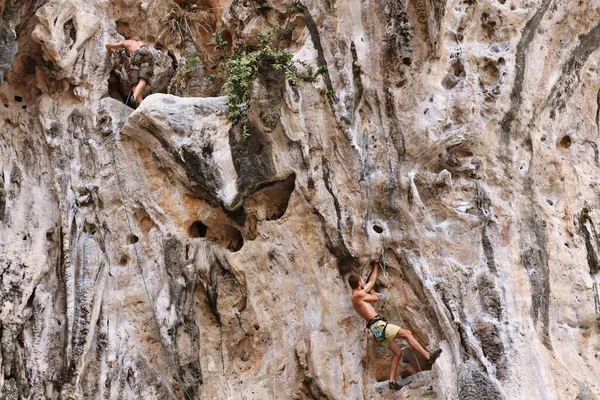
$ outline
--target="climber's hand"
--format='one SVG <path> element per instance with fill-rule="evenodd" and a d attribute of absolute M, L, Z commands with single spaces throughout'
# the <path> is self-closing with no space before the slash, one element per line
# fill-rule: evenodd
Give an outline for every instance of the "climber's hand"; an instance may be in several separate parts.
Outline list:
<path fill-rule="evenodd" d="M 124 46 L 123 42 L 119 42 L 117 43 L 107 43 L 105 46 L 105 48 L 109 51 L 120 48 L 124 48 Z"/>

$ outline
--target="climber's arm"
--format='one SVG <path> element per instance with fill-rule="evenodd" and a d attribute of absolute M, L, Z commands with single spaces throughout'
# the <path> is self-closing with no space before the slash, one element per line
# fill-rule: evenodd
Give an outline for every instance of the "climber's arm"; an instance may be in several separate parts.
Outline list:
<path fill-rule="evenodd" d="M 370 274 L 368 279 L 364 287 L 364 291 L 368 293 L 370 292 L 374 285 L 377 279 L 378 269 L 378 265 L 377 263 L 373 263 L 373 269 Z M 375 300 L 373 301 L 378 301 L 376 300 Z"/>
<path fill-rule="evenodd" d="M 120 41 L 122 42 L 112 43 L 107 43 L 105 46 L 107 50 L 111 51 L 115 49 L 122 48 L 124 48 L 124 41 Z"/>
<path fill-rule="evenodd" d="M 362 300 L 366 302 L 372 303 L 375 302 L 379 301 L 380 299 L 377 295 L 368 293 L 366 294 L 365 294 Z"/>

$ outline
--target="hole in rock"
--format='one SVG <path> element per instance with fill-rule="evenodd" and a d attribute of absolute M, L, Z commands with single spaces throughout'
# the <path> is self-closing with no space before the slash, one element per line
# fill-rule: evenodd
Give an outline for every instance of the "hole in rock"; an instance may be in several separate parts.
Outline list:
<path fill-rule="evenodd" d="M 111 71 L 111 73 L 108 82 L 108 95 L 112 98 L 116 99 L 124 104 L 127 99 L 128 93 L 124 93 L 126 86 L 122 83 L 121 78 L 117 75 L 115 71 Z"/>
<path fill-rule="evenodd" d="M 24 109 L 27 109 L 27 105 L 24 105 L 23 104 L 22 109 L 26 110 Z"/>
<path fill-rule="evenodd" d="M 213 147 L 211 143 L 208 143 L 202 147 L 202 155 L 207 158 L 213 153 Z"/>
<path fill-rule="evenodd" d="M 65 36 L 69 36 L 74 44 L 75 40 L 76 42 L 76 30 L 73 19 L 71 19 L 64 24 L 64 30 Z"/>
<path fill-rule="evenodd" d="M 466 76 L 466 74 L 465 69 L 463 64 L 460 60 L 456 59 L 452 64 L 451 67 L 453 74 L 457 77 L 462 78 Z"/>
<path fill-rule="evenodd" d="M 571 139 L 569 135 L 566 135 L 562 137 L 559 143 L 559 146 L 566 149 L 570 147 L 572 143 Z"/>
<path fill-rule="evenodd" d="M 485 63 L 483 67 L 480 71 L 480 84 L 483 86 L 490 86 L 496 83 L 500 77 L 500 71 L 494 61 L 489 60 L 489 61 Z"/>
<path fill-rule="evenodd" d="M 286 179 L 264 187 L 258 192 L 254 194 L 254 205 L 258 202 L 262 203 L 262 210 L 267 220 L 275 220 L 283 217 L 287 209 L 291 195 L 295 188 L 295 174 L 290 174 Z M 250 210 L 250 200 L 248 204 Z M 256 207 L 257 209 L 261 207 Z"/>
<path fill-rule="evenodd" d="M 450 73 L 449 73 L 443 78 L 442 83 L 442 85 L 444 88 L 449 90 L 455 87 L 459 82 L 459 78 L 454 75 Z"/>
<path fill-rule="evenodd" d="M 456 155 L 460 157 L 472 157 L 474 154 L 471 150 L 463 148 L 458 148 L 456 152 Z"/>
<path fill-rule="evenodd" d="M 202 238 L 206 237 L 207 229 L 208 228 L 203 222 L 199 221 L 196 221 L 189 227 L 188 232 L 189 236 L 195 238 Z"/>
<path fill-rule="evenodd" d="M 8 104 L 4 104 L 4 107 L 7 108 L 10 106 Z"/>
<path fill-rule="evenodd" d="M 129 244 L 134 244 L 138 242 L 139 240 L 138 236 L 134 235 L 129 235 L 127 240 Z"/>
<path fill-rule="evenodd" d="M 376 233 L 380 234 L 383 233 L 383 228 L 380 226 L 376 224 L 374 226 L 373 224 L 373 229 Z"/>
<path fill-rule="evenodd" d="M 19 64 L 13 63 L 13 71 L 20 69 L 25 76 L 30 75 L 35 75 L 36 69 L 38 62 L 35 57 L 28 56 L 24 56 L 15 61 Z"/>
<path fill-rule="evenodd" d="M 49 241 L 53 241 L 54 230 L 50 230 L 46 232 L 46 239 Z"/>
<path fill-rule="evenodd" d="M 235 252 L 239 251 L 244 245 L 244 240 L 241 232 L 234 228 L 230 226 L 224 226 L 215 229 L 213 233 L 209 235 L 208 239 L 226 248 L 230 251 Z"/>
<path fill-rule="evenodd" d="M 188 229 L 189 236 L 193 238 L 204 238 L 221 246 L 233 252 L 240 250 L 243 247 L 244 241 L 243 237 L 240 231 L 233 227 L 228 225 L 221 224 L 208 226 L 201 221 L 195 221 Z M 186 257 L 187 259 L 189 250 L 186 246 Z"/>
<path fill-rule="evenodd" d="M 15 101 L 18 102 L 20 102 L 24 99 L 20 96 L 14 96 Z"/>

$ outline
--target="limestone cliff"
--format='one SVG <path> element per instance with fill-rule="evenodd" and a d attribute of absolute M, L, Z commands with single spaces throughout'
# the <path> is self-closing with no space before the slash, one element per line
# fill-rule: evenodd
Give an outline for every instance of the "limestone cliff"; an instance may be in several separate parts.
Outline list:
<path fill-rule="evenodd" d="M 322 399 L 600 399 L 600 181 L 600 5 L 590 1 L 546 0 L 307 0 L 297 4 L 290 0 L 0 0 L 0 394 L 4 399 Z M 211 34 L 221 32 L 231 51 L 256 44 L 256 34 L 284 23 L 292 25 L 285 47 L 303 67 L 322 72 L 314 79 L 292 83 L 278 70 L 263 70 L 251 86 L 252 101 L 245 128 L 228 120 L 226 94 L 217 75 L 220 60 Z M 387 296 L 377 309 L 430 347 L 439 345 L 444 352 L 431 371 L 406 349 L 401 374 L 413 381 L 398 393 L 387 390 L 389 351 L 373 345 L 363 333 L 363 322 L 351 308 L 346 277 L 353 270 L 366 275 L 373 260 L 385 267 L 376 288 Z M 123 105 L 128 90 L 123 56 L 106 52 L 104 45 L 125 35 L 160 44 L 152 80 L 142 104 L 134 110 Z"/>

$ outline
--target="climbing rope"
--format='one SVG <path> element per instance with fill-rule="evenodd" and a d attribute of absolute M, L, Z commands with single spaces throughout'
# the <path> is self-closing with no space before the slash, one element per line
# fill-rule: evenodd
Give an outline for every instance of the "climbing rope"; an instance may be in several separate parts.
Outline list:
<path fill-rule="evenodd" d="M 600 322 L 600 297 L 599 295 L 597 282 L 594 281 L 593 285 L 594 301 L 595 310 L 596 316 L 596 322 Z M 598 328 L 599 329 L 600 329 L 600 325 L 599 323 Z"/>
<path fill-rule="evenodd" d="M 385 243 L 385 239 L 383 235 L 381 233 L 381 261 L 380 265 L 381 265 L 384 278 L 386 282 L 386 287 L 389 291 L 391 288 L 391 286 L 389 282 L 389 273 L 388 275 L 385 259 L 385 247 L 386 249 Z"/>
<path fill-rule="evenodd" d="M 386 288 L 391 291 L 391 285 L 389 281 L 389 275 L 387 269 L 385 258 L 385 250 L 386 248 L 385 239 L 382 233 L 381 236 L 381 263 L 380 263 L 386 284 Z M 395 306 L 396 310 L 403 328 L 406 326 L 402 317 L 399 306 Z M 412 349 L 414 359 L 420 372 L 423 372 L 419 362 L 414 349 Z"/>
<path fill-rule="evenodd" d="M 141 260 L 136 243 L 133 243 L 137 265 L 142 278 L 143 285 L 151 310 L 156 330 L 166 358 L 167 359 L 171 370 L 185 394 L 188 400 L 192 400 L 192 398 L 188 391 L 187 391 L 179 374 L 175 368 L 174 363 L 161 335 L 160 327 L 149 291 L 147 286 L 144 272 L 141 264 Z M 113 166 L 117 181 L 129 231 L 131 236 L 134 235 L 123 187 L 118 170 L 116 162 L 115 149 L 117 146 L 117 136 L 122 127 L 123 117 L 132 93 L 131 88 L 130 90 L 120 116 L 117 128 L 112 137 L 111 162 Z"/>

